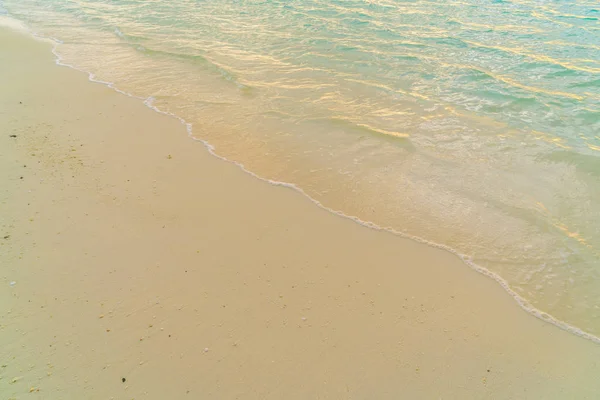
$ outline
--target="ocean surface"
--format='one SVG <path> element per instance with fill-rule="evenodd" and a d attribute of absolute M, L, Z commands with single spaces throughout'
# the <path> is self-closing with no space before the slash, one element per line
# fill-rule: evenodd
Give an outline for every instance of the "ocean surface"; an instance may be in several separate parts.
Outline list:
<path fill-rule="evenodd" d="M 218 155 L 244 165 L 246 169 L 266 179 L 291 183 L 328 209 L 447 248 L 462 256 L 469 265 L 491 273 L 522 305 L 542 317 L 600 337 L 600 2 L 589 0 L 371 0 L 0 0 L 0 12 L 22 21 L 38 34 L 61 40 L 56 50 L 64 62 L 89 73 L 123 91 L 147 99 L 147 103 L 191 123 L 192 136 L 210 143 Z M 189 171 L 202 175 L 212 171 Z"/>

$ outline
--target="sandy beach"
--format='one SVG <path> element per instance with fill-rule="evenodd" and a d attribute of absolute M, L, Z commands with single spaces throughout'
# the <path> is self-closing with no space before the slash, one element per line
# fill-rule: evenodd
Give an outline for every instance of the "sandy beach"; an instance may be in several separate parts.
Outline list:
<path fill-rule="evenodd" d="M 269 184 L 210 154 L 201 143 L 191 140 L 179 120 L 153 111 L 140 101 L 88 80 L 86 74 L 55 64 L 50 44 L 0 27 L 0 398 L 4 399 L 597 399 L 600 395 L 600 346 L 542 321 L 525 312 L 495 281 L 478 273 L 447 252 L 366 227 L 327 212 L 293 189 Z"/>

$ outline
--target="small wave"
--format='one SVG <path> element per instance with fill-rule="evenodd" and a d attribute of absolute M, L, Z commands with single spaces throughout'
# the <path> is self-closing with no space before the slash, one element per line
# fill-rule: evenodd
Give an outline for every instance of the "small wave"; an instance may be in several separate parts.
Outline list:
<path fill-rule="evenodd" d="M 561 14 L 555 13 L 555 17 L 557 18 L 566 19 L 576 19 L 588 21 L 598 21 L 597 17 L 590 16 L 586 16 L 570 14 Z"/>
<path fill-rule="evenodd" d="M 585 82 L 578 83 L 570 85 L 570 87 L 575 88 L 589 88 L 587 87 L 594 88 L 600 88 L 600 79 L 596 79 L 598 80 L 593 80 Z"/>
<path fill-rule="evenodd" d="M 591 73 L 600 73 L 600 68 L 587 67 L 575 65 L 569 62 L 555 59 L 545 55 L 536 54 L 522 49 L 516 49 L 504 46 L 496 45 L 490 45 L 473 41 L 465 41 L 464 43 L 474 48 L 486 49 L 488 50 L 502 52 L 520 57 L 532 59 L 541 64 L 559 66 L 563 68 Z"/>
<path fill-rule="evenodd" d="M 566 99 L 583 100 L 587 97 L 586 96 L 562 91 L 547 89 L 530 85 L 524 84 L 509 76 L 502 75 L 493 73 L 492 71 L 482 70 L 484 69 L 468 65 L 445 64 L 446 67 L 457 68 L 477 71 L 480 73 L 484 74 L 494 80 L 522 90 L 531 93 L 537 93 L 553 97 L 561 97 Z"/>
<path fill-rule="evenodd" d="M 583 154 L 573 151 L 565 151 L 556 151 L 542 157 L 542 159 L 550 162 L 561 163 L 574 166 L 580 174 L 581 173 L 596 178 L 600 177 L 600 157 Z"/>
<path fill-rule="evenodd" d="M 119 28 L 118 27 L 113 30 L 114 34 L 125 42 L 129 44 L 137 44 L 139 43 L 148 41 L 148 38 L 141 36 L 130 34 L 126 34 Z"/>
<path fill-rule="evenodd" d="M 160 57 L 177 59 L 189 64 L 195 64 L 209 71 L 217 74 L 221 76 L 221 78 L 236 85 L 241 90 L 246 94 L 249 94 L 254 89 L 250 86 L 240 82 L 235 74 L 220 65 L 201 55 L 196 55 L 172 52 L 173 51 L 155 50 L 146 46 L 138 45 L 132 45 L 136 50 L 146 55 Z"/>
<path fill-rule="evenodd" d="M 460 39 L 453 37 L 446 36 L 444 37 L 438 37 L 426 38 L 424 39 L 432 42 L 436 44 L 445 45 L 455 48 L 467 48 L 469 47 L 469 43 L 461 39 Z"/>
<path fill-rule="evenodd" d="M 309 119 L 305 119 L 305 121 L 318 121 L 322 123 L 327 123 L 333 126 L 338 126 L 343 127 L 344 131 L 349 133 L 353 132 L 362 136 L 366 135 L 379 136 L 396 140 L 404 147 L 414 150 L 414 145 L 411 143 L 409 134 L 402 132 L 388 130 L 371 126 L 367 124 L 353 121 L 345 117 L 337 116 L 338 117 L 315 118 Z"/>

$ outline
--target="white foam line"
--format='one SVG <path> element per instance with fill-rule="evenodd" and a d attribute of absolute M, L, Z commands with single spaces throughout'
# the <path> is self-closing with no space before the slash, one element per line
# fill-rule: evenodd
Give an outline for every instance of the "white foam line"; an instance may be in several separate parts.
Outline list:
<path fill-rule="evenodd" d="M 495 273 L 474 263 L 469 256 L 462 254 L 448 246 L 432 242 L 419 237 L 406 234 L 389 227 L 383 227 L 375 224 L 330 208 L 310 196 L 301 188 L 291 183 L 273 180 L 262 177 L 247 169 L 242 163 L 228 159 L 218 154 L 214 146 L 205 140 L 193 136 L 193 126 L 183 118 L 170 112 L 164 111 L 153 105 L 154 97 L 143 98 L 118 89 L 113 83 L 96 79 L 94 74 L 64 62 L 58 51 L 58 47 L 63 41 L 34 32 L 29 29 L 27 31 L 36 38 L 45 41 L 49 41 L 53 44 L 52 51 L 55 57 L 55 63 L 60 66 L 68 67 L 86 74 L 91 82 L 102 84 L 126 96 L 140 100 L 148 107 L 158 113 L 178 119 L 186 128 L 187 134 L 192 140 L 201 142 L 210 154 L 225 162 L 232 163 L 248 174 L 255 178 L 275 186 L 281 186 L 292 189 L 300 193 L 319 207 L 337 216 L 348 219 L 368 228 L 393 234 L 400 237 L 411 240 L 446 251 L 458 257 L 472 269 L 496 281 L 517 303 L 523 310 L 536 317 L 561 329 L 600 345 L 600 338 L 577 327 L 571 325 L 536 308 L 512 289 L 506 280 Z M 6 25 L 10 28 L 11 24 Z"/>

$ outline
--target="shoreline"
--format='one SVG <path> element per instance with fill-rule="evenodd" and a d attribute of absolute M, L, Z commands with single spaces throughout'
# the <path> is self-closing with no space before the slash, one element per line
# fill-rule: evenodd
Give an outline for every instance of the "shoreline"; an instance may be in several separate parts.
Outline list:
<path fill-rule="evenodd" d="M 59 39 L 48 37 L 31 32 L 25 25 L 13 29 L 24 29 L 26 33 L 42 41 L 49 41 L 52 45 L 52 53 L 55 57 L 56 65 L 63 66 L 88 75 L 88 80 L 92 83 L 104 85 L 118 93 L 138 100 L 155 112 L 177 119 L 186 129 L 189 139 L 202 143 L 209 153 L 220 160 L 233 164 L 252 177 L 275 186 L 281 186 L 295 190 L 319 207 L 335 215 L 352 221 L 367 228 L 389 233 L 399 237 L 417 242 L 434 248 L 443 250 L 458 258 L 471 269 L 493 280 L 504 289 L 507 294 L 526 312 L 543 321 L 584 339 L 600 344 L 600 337 L 599 337 L 533 306 L 528 300 L 517 293 L 503 277 L 496 273 L 471 261 L 469 255 L 463 254 L 449 246 L 430 241 L 426 239 L 399 231 L 391 227 L 385 227 L 377 224 L 326 206 L 308 194 L 300 187 L 293 183 L 272 180 L 261 176 L 246 168 L 243 164 L 220 155 L 212 144 L 205 140 L 193 135 L 193 124 L 178 115 L 164 111 L 153 105 L 153 98 L 145 98 L 137 96 L 119 89 L 113 83 L 96 79 L 94 74 L 62 61 L 62 57 L 58 52 L 58 46 L 62 43 Z M 20 21 L 14 20 L 20 24 Z"/>
<path fill-rule="evenodd" d="M 397 396 L 401 386 L 415 398 L 493 395 L 497 398 L 534 398 L 566 395 L 565 391 L 590 399 L 600 388 L 592 379 L 597 373 L 598 346 L 523 313 L 492 280 L 468 270 L 454 255 L 380 231 L 375 231 L 318 209 L 301 195 L 266 184 L 194 147 L 186 137 L 164 133 L 181 129 L 178 121 L 151 111 L 137 100 L 123 98 L 106 86 L 95 88 L 75 72 L 55 66 L 42 50 L 45 45 L 0 28 L 11 62 L 21 65 L 29 57 L 43 66 L 2 66 L 14 79 L 4 84 L 25 85 L 24 103 L 34 111 L 19 111 L 14 88 L 0 98 L 8 111 L 22 117 L 4 119 L 3 126 L 20 131 L 16 138 L 2 138 L 4 148 L 20 143 L 12 157 L 28 167 L 23 181 L 34 194 L 19 188 L 20 178 L 4 177 L 16 193 L 4 199 L 17 223 L 2 223 L 3 227 L 14 225 L 10 243 L 3 243 L 3 265 L 20 264 L 2 273 L 15 284 L 6 300 L 11 317 L 3 315 L 2 330 L 26 332 L 26 346 L 65 368 L 39 380 L 40 397 L 50 388 L 68 397 L 72 392 L 56 389 L 84 364 L 105 371 L 91 350 L 104 343 L 102 360 L 115 359 L 121 376 L 130 368 L 141 378 L 126 389 L 142 396 L 140 381 L 153 389 L 149 396 L 167 395 L 183 378 L 191 393 L 199 394 L 202 386 L 215 396 L 232 398 L 246 390 L 245 397 L 282 397 L 304 397 L 322 393 L 334 398 L 344 388 L 355 397 Z M 47 311 L 34 311 L 25 299 L 52 309 L 67 325 L 75 315 L 82 320 L 72 336 L 50 318 L 43 323 L 71 340 L 83 354 L 69 367 L 71 349 L 49 350 L 39 345 L 48 339 L 28 317 Z M 96 391 L 116 394 L 125 389 L 118 376 L 89 377 Z M 149 321 L 157 320 L 183 338 L 174 345 Z M 156 350 L 175 347 L 182 356 L 177 361 Z M 145 364 L 152 364 L 170 379 L 163 384 Z M 19 359 L 21 341 L 15 339 L 7 353 Z M 36 209 L 28 226 L 24 198 Z M 5 378 L 0 385 L 22 390 L 25 377 L 10 385 Z M 40 92 L 43 85 L 58 89 L 63 82 L 64 93 Z M 109 297 L 99 292 L 98 282 L 113 290 Z M 52 297 L 67 296 L 60 306 L 49 304 Z M 212 375 L 198 387 L 196 373 Z M 278 358 L 283 365 L 272 367 L 267 358 Z M 99 327 L 109 320 L 122 329 Z M 26 175 L 32 173 L 44 180 L 37 184 Z M 517 338 L 505 337 L 515 329 L 523 335 Z M 207 279 L 213 286 L 194 291 Z M 132 137 L 143 132 L 149 144 Z M 182 266 L 165 272 L 161 264 Z M 209 338 L 196 345 L 198 332 Z M 328 376 L 326 386 L 315 369 Z M 30 124 L 39 132 L 28 137 Z M 40 214 L 46 224 L 34 224 Z M 77 265 L 96 266 L 79 271 Z M 64 225 L 57 235 L 54 224 Z M 99 103 L 98 110 L 84 106 Z M 88 215 L 98 215 L 90 225 Z M 80 94 L 82 105 L 73 103 Z M 116 257 L 103 253 L 116 250 Z M 528 387 L 538 391 L 523 394 Z M 187 278 L 188 269 L 197 276 Z M 75 152 L 77 159 L 64 156 Z"/>

